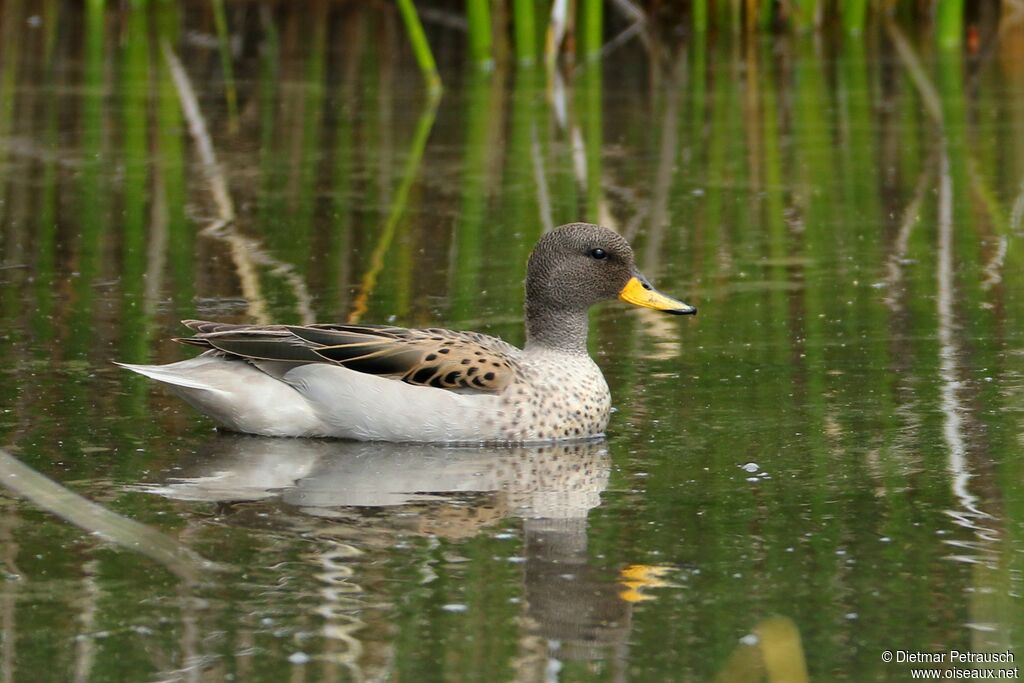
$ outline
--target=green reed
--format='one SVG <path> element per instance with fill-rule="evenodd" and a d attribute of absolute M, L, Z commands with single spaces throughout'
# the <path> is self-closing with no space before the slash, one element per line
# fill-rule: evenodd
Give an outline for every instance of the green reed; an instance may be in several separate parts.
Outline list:
<path fill-rule="evenodd" d="M 322 255 L 317 272 L 319 280 L 311 278 L 310 287 L 321 294 L 316 301 L 318 318 L 326 320 L 342 319 L 347 302 L 341 300 L 342 283 L 348 281 L 350 274 L 348 258 L 352 250 L 352 225 L 354 221 L 354 202 L 355 128 L 350 114 L 356 100 L 356 70 L 358 56 L 364 42 L 354 38 L 362 36 L 361 26 L 357 24 L 347 27 L 348 35 L 355 39 L 346 41 L 346 48 L 340 55 L 338 69 L 346 76 L 336 94 L 336 102 L 342 114 L 337 116 L 333 134 L 333 158 L 330 167 L 333 177 L 331 181 L 332 195 L 330 228 L 323 237 Z"/>
<path fill-rule="evenodd" d="M 935 8 L 936 12 L 936 35 L 940 46 L 944 48 L 956 48 L 961 44 L 963 34 L 964 6 L 964 0 L 936 0 Z"/>
<path fill-rule="evenodd" d="M 394 192 L 385 220 L 377 236 L 377 240 L 360 283 L 360 290 L 354 301 L 351 312 L 348 318 L 349 322 L 359 322 L 369 306 L 369 298 L 375 291 L 379 277 L 384 270 L 385 260 L 407 208 L 411 192 L 418 176 L 426 145 L 436 116 L 437 104 L 435 100 L 431 100 L 426 103 L 420 116 L 411 142 L 399 185 Z M 406 274 L 411 269 L 405 268 Z"/>
<path fill-rule="evenodd" d="M 603 43 L 603 0 L 582 0 L 580 4 L 582 13 L 582 46 L 585 58 L 590 59 L 596 59 L 600 54 Z"/>
<path fill-rule="evenodd" d="M 504 161 L 498 197 L 500 213 L 510 217 L 512 224 L 522 226 L 527 230 L 527 238 L 513 243 L 514 257 L 517 264 L 525 263 L 524 247 L 520 242 L 529 244 L 541 235 L 544 228 L 540 216 L 540 190 L 535 172 L 535 153 L 539 152 L 539 131 L 545 110 L 540 106 L 543 96 L 543 80 L 539 70 L 532 68 L 523 68 L 516 71 L 512 92 L 507 104 L 508 138 L 500 157 Z M 508 271 L 494 269 L 482 269 L 483 288 L 489 291 L 498 286 L 501 278 L 507 278 Z M 517 287 L 509 302 L 510 310 L 520 310 L 522 305 L 522 289 Z M 493 242 L 497 233 L 493 228 L 484 231 L 483 240 Z M 522 330 L 510 329 L 511 340 L 522 341 Z"/>
<path fill-rule="evenodd" d="M 586 158 L 586 196 L 584 220 L 595 222 L 601 222 L 600 207 L 602 199 L 602 154 L 603 150 L 602 109 L 602 76 L 600 67 L 587 68 L 582 76 L 579 86 L 578 108 L 582 115 L 582 125 Z"/>
<path fill-rule="evenodd" d="M 869 22 L 890 18 L 879 5 L 868 0 L 797 0 L 779 5 L 775 0 L 693 0 L 672 7 L 677 16 L 688 17 L 694 35 L 713 32 L 733 34 L 760 32 L 779 35 L 812 31 L 829 34 L 837 27 L 855 39 L 866 33 Z M 895 16 L 901 21 L 930 24 L 939 44 L 944 48 L 956 48 L 961 44 L 964 31 L 965 7 L 963 0 L 934 0 L 930 3 L 901 3 L 895 9 Z M 606 21 L 603 0 L 580 0 L 572 5 L 577 15 L 578 41 L 568 43 L 576 47 L 579 57 L 592 60 L 601 54 L 611 31 Z M 489 3 L 485 0 L 466 0 L 466 17 L 469 61 L 489 69 L 493 64 L 495 39 Z M 511 4 L 511 29 L 517 62 L 531 64 L 537 53 L 537 8 L 532 0 L 508 0 Z M 431 91 L 440 90 L 440 81 L 432 53 L 412 0 L 398 0 L 398 6 L 406 26 L 413 51 Z M 668 19 L 647 17 L 648 27 L 655 33 L 662 31 L 661 22 L 669 23 L 673 20 L 671 12 Z M 647 9 L 640 3 L 640 11 Z"/>
<path fill-rule="evenodd" d="M 522 64 L 529 65 L 537 59 L 537 27 L 534 9 L 535 0 L 513 0 L 513 17 L 515 36 L 515 47 L 517 60 Z"/>
<path fill-rule="evenodd" d="M 412 0 L 398 0 L 399 9 L 415 56 L 427 86 L 428 92 L 435 96 L 440 94 L 442 85 L 435 60 Z"/>
<path fill-rule="evenodd" d="M 488 69 L 493 65 L 491 23 L 489 0 L 467 0 L 466 7 L 469 41 L 469 50 L 472 61 L 483 68 Z"/>
<path fill-rule="evenodd" d="M 863 33 L 866 24 L 868 5 L 868 0 L 842 0 L 840 10 L 840 17 L 843 29 L 847 34 L 856 35 Z"/>
<path fill-rule="evenodd" d="M 330 54 L 326 49 L 328 25 L 326 4 L 319 3 L 312 6 L 312 26 L 307 38 L 310 42 L 311 52 L 302 80 L 306 83 L 305 96 L 301 102 L 299 126 L 301 130 L 302 163 L 297 170 L 294 180 L 290 182 L 289 192 L 293 215 L 298 219 L 296 223 L 302 230 L 299 235 L 291 234 L 297 245 L 294 252 L 284 251 L 287 260 L 303 270 L 303 264 L 315 256 L 311 227 L 313 223 L 317 191 L 316 182 L 320 172 L 318 151 L 325 147 L 323 121 L 325 114 L 324 107 L 327 60 Z"/>
<path fill-rule="evenodd" d="M 52 87 L 46 97 L 46 105 L 42 123 L 43 130 L 42 137 L 44 145 L 51 157 L 44 163 L 41 180 L 41 190 L 35 229 L 37 241 L 33 265 L 37 306 L 32 317 L 32 330 L 37 339 L 50 342 L 55 334 L 53 315 L 55 307 L 55 299 L 53 290 L 59 242 L 57 219 L 57 192 L 59 135 L 58 122 L 59 118 L 58 95 Z M 44 49 L 47 78 L 54 79 L 54 51 L 55 43 L 48 34 Z M 49 32 L 56 34 L 56 22 L 50 22 Z"/>
<path fill-rule="evenodd" d="M 228 111 L 229 129 L 234 133 L 237 129 L 238 124 L 237 105 L 237 95 L 233 69 L 230 42 L 230 38 L 223 0 L 212 0 L 211 6 L 218 40 L 219 53 L 225 88 L 225 99 Z"/>
<path fill-rule="evenodd" d="M 498 94 L 495 79 L 477 71 L 470 76 L 466 98 L 465 119 L 466 141 L 462 176 L 459 183 L 461 190 L 459 217 L 455 225 L 455 257 L 462 267 L 452 270 L 450 284 L 452 317 L 456 320 L 468 320 L 479 304 L 480 281 L 484 257 L 483 242 L 489 195 L 487 184 L 488 169 L 499 146 L 493 144 L 490 121 Z"/>
<path fill-rule="evenodd" d="M 72 316 L 72 327 L 75 331 L 68 346 L 68 356 L 86 356 L 92 347 L 91 336 L 95 290 L 93 283 L 99 272 L 104 231 L 109 219 L 108 208 L 110 203 L 109 176 L 105 169 L 106 151 L 104 128 L 106 113 L 104 102 L 106 80 L 104 71 L 105 49 L 105 2 L 101 0 L 90 0 L 86 5 L 84 57 L 84 77 L 85 92 L 82 111 L 82 144 L 84 163 L 79 177 L 78 212 L 81 226 L 77 248 L 79 255 L 78 271 L 82 275 L 73 281 L 74 300 Z"/>
<path fill-rule="evenodd" d="M 185 145 L 180 134 L 183 119 L 177 93 L 169 67 L 165 60 L 159 60 L 154 70 L 156 83 L 154 92 L 156 115 L 154 193 L 163 199 L 166 214 L 169 270 L 176 309 L 182 318 L 193 317 L 191 309 L 194 292 L 194 261 L 192 257 L 195 241 L 195 231 L 185 215 L 186 193 Z M 180 13 L 176 3 L 171 0 L 160 0 L 157 4 L 154 20 L 156 36 L 170 46 L 176 44 L 180 34 Z"/>

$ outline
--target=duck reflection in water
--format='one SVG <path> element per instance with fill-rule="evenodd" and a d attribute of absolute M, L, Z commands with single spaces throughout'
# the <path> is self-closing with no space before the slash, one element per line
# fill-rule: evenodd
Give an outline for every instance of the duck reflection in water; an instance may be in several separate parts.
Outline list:
<path fill-rule="evenodd" d="M 352 543 L 365 542 L 367 525 L 390 546 L 402 531 L 453 539 L 468 538 L 508 517 L 523 519 L 526 632 L 521 634 L 519 664 L 528 668 L 543 667 L 551 657 L 561 660 L 612 660 L 622 666 L 638 584 L 591 565 L 587 550 L 587 518 L 608 484 L 610 465 L 606 441 L 596 441 L 550 446 L 486 449 L 430 445 L 273 439 L 226 434 L 210 441 L 196 459 L 163 483 L 143 486 L 145 490 L 176 499 L 222 503 L 225 514 L 252 506 L 232 506 L 236 503 L 280 501 L 312 517 L 354 521 Z M 370 545 L 380 547 L 382 539 L 378 538 Z"/>
<path fill-rule="evenodd" d="M 553 664 L 574 661 L 610 669 L 613 680 L 625 680 L 634 604 L 657 596 L 652 589 L 663 585 L 666 568 L 632 564 L 616 574 L 592 565 L 588 551 L 588 514 L 599 505 L 609 480 L 610 464 L 606 441 L 532 447 L 486 449 L 432 445 L 276 439 L 225 434 L 212 440 L 178 476 L 138 488 L 174 499 L 221 503 L 223 517 L 245 525 L 254 506 L 262 513 L 267 505 L 280 503 L 301 513 L 304 536 L 324 539 L 324 558 L 336 553 L 338 540 L 369 554 L 393 548 L 408 533 L 452 539 L 467 539 L 508 518 L 522 519 L 524 542 L 524 607 L 515 665 L 519 680 L 546 680 Z M 799 630 L 787 617 L 770 617 L 755 625 L 751 633 L 722 665 L 716 680 L 808 681 Z M 375 647 L 389 649 L 392 645 L 363 643 L 350 650 L 368 661 L 346 661 L 354 668 L 374 668 L 373 659 L 386 670 L 393 656 L 368 656 Z M 324 633 L 359 641 L 364 622 L 355 617 L 349 629 L 325 626 Z M 339 617 L 338 605 L 324 605 L 320 612 L 330 621 Z M 370 602 L 391 604 L 394 596 L 380 595 Z M 343 575 L 360 582 L 358 564 L 354 576 L 347 566 Z M 356 602 L 349 611 L 361 613 L 366 603 Z"/>

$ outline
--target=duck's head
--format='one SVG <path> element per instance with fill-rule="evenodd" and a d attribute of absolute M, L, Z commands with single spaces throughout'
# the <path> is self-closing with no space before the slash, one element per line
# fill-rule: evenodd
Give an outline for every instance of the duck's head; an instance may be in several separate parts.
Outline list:
<path fill-rule="evenodd" d="M 636 305 L 678 315 L 696 315 L 696 308 L 657 292 L 636 267 L 633 251 L 625 239 L 612 230 L 594 224 L 574 223 L 558 227 L 541 238 L 530 256 L 527 270 L 526 289 L 528 306 L 554 311 L 583 310 L 596 303 L 617 298 Z"/>

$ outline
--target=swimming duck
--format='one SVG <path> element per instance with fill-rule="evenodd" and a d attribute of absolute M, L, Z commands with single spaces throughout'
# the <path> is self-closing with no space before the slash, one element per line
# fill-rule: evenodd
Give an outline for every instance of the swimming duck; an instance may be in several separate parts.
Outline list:
<path fill-rule="evenodd" d="M 694 307 L 661 294 L 638 272 L 630 244 L 614 231 L 594 224 L 574 223 L 556 228 L 541 238 L 529 257 L 526 280 L 526 344 L 522 350 L 494 337 L 475 332 L 360 324 L 274 325 L 243 325 L 191 320 L 183 321 L 195 334 L 175 340 L 207 350 L 193 359 L 165 365 L 120 365 L 165 384 L 182 398 L 227 430 L 271 436 L 336 437 L 368 441 L 520 444 L 595 437 L 604 433 L 612 400 L 602 373 L 587 353 L 588 309 L 598 302 L 618 298 L 636 305 L 678 315 L 696 314 Z"/>

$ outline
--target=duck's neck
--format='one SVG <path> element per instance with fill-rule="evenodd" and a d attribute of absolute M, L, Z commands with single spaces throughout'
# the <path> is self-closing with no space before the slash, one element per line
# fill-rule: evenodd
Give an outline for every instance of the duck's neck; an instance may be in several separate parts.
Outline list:
<path fill-rule="evenodd" d="M 526 349 L 549 349 L 566 353 L 587 355 L 588 318 L 586 309 L 554 309 L 549 307 L 532 305 L 529 301 L 526 306 Z"/>

